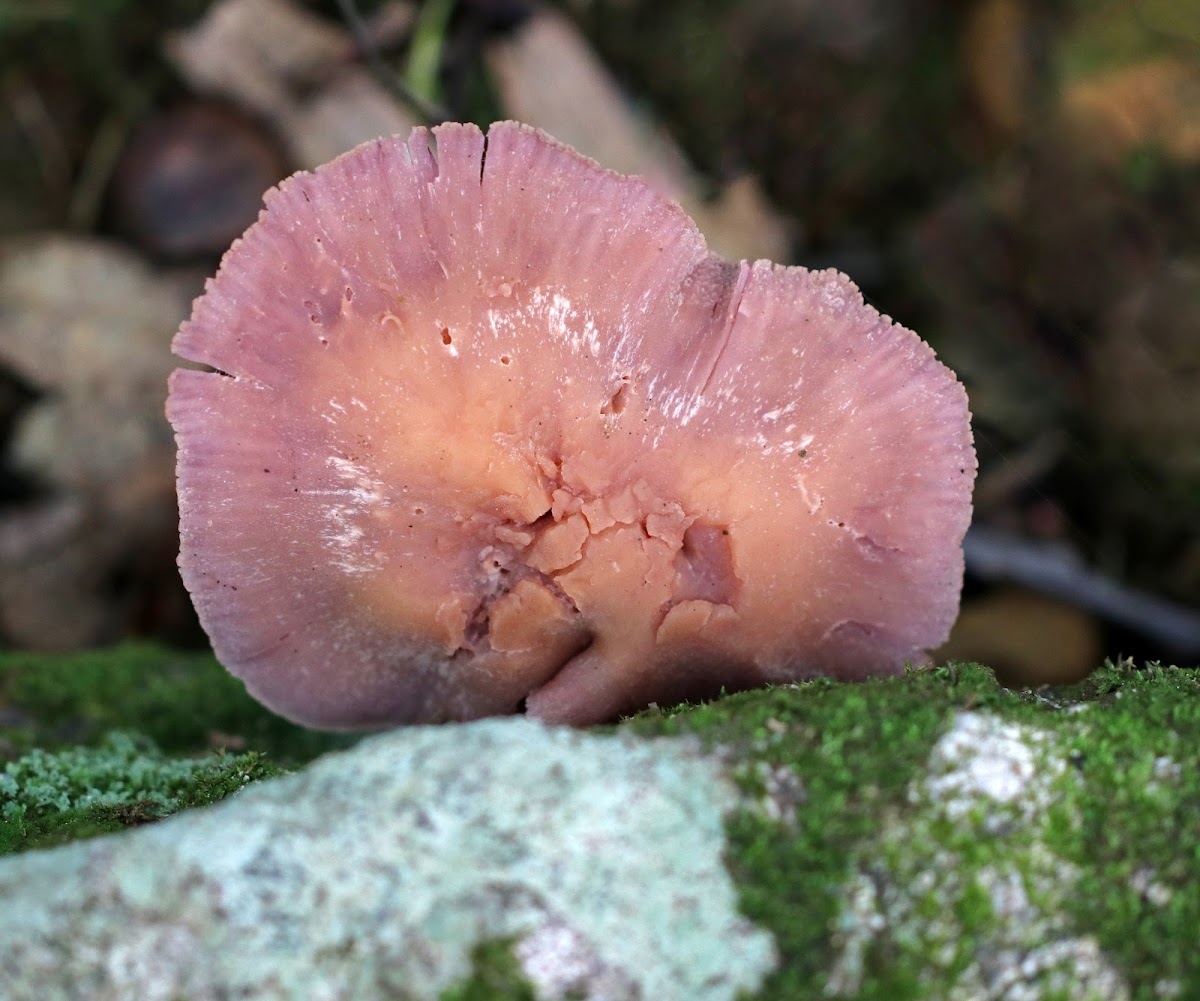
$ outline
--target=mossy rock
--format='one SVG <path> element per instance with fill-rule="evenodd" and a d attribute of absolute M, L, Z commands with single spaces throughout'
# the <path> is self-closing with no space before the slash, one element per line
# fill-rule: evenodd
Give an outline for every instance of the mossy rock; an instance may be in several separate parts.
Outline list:
<path fill-rule="evenodd" d="M 43 938 L 0 922 L 0 951 L 30 977 L 29 955 L 50 956 L 66 971 L 89 961 L 71 912 L 71 874 L 116 872 L 91 885 L 90 934 L 117 935 L 108 948 L 137 949 L 139 921 L 191 944 L 162 960 L 175 978 L 205 966 L 208 975 L 251 976 L 213 944 L 226 930 L 206 917 L 210 899 L 270 899 L 264 918 L 292 929 L 281 939 L 251 928 L 316 963 L 306 986 L 358 984 L 358 996 L 498 1001 L 546 997 L 630 996 L 691 975 L 715 954 L 722 974 L 690 985 L 691 997 L 916 999 L 982 997 L 1145 999 L 1200 996 L 1200 957 L 1193 942 L 1200 919 L 1200 670 L 1111 664 L 1069 690 L 1005 691 L 983 667 L 959 665 L 854 685 L 817 681 L 727 697 L 705 705 L 648 711 L 620 725 L 577 734 L 517 719 L 393 731 L 281 780 L 261 783 L 227 803 L 127 835 L 0 861 L 0 887 L 26 886 Z M 308 898 L 290 883 L 338 886 L 341 903 L 321 904 L 322 928 L 346 921 L 338 947 L 304 940 Z M 632 950 L 657 936 L 675 943 L 670 976 L 655 982 L 651 962 Z M 31 899 L 53 883 L 58 905 Z M 375 900 L 364 924 L 353 902 Z M 267 836 L 273 822 L 290 833 Z M 121 860 L 142 859 L 134 873 Z"/>

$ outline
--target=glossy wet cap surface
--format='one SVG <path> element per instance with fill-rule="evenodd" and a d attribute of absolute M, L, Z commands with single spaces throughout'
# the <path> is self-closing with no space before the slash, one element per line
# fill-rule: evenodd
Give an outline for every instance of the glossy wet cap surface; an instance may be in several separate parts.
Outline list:
<path fill-rule="evenodd" d="M 287 717 L 316 726 L 355 728 L 526 711 L 549 720 L 588 724 L 659 702 L 819 674 L 851 678 L 896 671 L 945 639 L 957 611 L 975 465 L 965 391 L 922 340 L 871 309 L 844 275 L 717 259 L 686 216 L 639 181 L 611 174 L 529 127 L 500 122 L 485 137 L 473 126 L 451 125 L 367 144 L 271 192 L 261 219 L 231 250 L 174 343 L 177 354 L 218 371 L 176 371 L 167 408 L 180 444 L 181 570 L 218 657 L 262 701 Z"/>

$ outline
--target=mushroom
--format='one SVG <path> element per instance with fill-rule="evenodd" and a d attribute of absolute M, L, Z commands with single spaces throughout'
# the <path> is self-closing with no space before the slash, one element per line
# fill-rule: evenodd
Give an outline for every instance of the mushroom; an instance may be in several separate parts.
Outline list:
<path fill-rule="evenodd" d="M 684 213 L 639 180 L 615 175 L 529 127 L 504 121 L 488 131 L 454 123 L 368 143 L 269 192 L 261 218 L 231 249 L 174 341 L 175 353 L 216 371 L 176 370 L 167 410 L 177 434 L 182 574 L 218 657 L 266 705 L 301 724 L 348 729 L 526 711 L 547 721 L 590 724 L 661 702 L 826 674 L 844 679 L 896 672 L 945 640 L 958 608 L 975 461 L 964 389 L 921 339 L 867 306 L 845 275 L 717 258 Z"/>

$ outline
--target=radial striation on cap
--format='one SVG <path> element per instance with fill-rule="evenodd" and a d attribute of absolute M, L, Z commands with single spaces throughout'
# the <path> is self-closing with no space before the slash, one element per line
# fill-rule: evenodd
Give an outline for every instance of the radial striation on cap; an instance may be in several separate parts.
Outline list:
<path fill-rule="evenodd" d="M 844 275 L 716 258 L 687 216 L 640 181 L 608 172 L 537 131 L 506 121 L 487 132 L 455 123 L 369 143 L 270 192 L 259 221 L 232 247 L 173 343 L 177 354 L 216 371 L 176 370 L 167 409 L 177 434 L 182 573 L 218 657 L 265 705 L 303 724 L 354 729 L 525 711 L 549 720 L 585 725 L 660 702 L 819 675 L 853 678 L 898 671 L 946 638 L 958 607 L 975 464 L 965 390 L 922 340 L 869 307 Z"/>

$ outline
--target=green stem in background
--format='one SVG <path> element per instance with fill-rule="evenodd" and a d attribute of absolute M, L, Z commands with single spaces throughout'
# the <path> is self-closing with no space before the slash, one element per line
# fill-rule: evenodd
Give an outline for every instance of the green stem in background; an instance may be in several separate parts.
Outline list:
<path fill-rule="evenodd" d="M 383 59 L 360 13 L 354 0 L 337 0 L 340 12 L 374 76 L 394 97 L 417 113 L 426 124 L 435 125 L 451 117 L 438 101 L 415 89 L 407 82 L 399 77 Z M 435 54 L 433 95 L 437 94 L 436 77 L 440 54 L 441 40 L 439 36 Z M 412 48 L 415 52 L 425 18 L 424 9 L 416 27 Z M 452 9 L 452 2 L 440 4 Z M 442 20 L 448 23 L 448 12 Z M 444 35 L 445 26 L 444 22 L 441 29 Z M 436 2 L 426 7 L 440 5 Z"/>
<path fill-rule="evenodd" d="M 137 117 L 148 105 L 149 101 L 140 101 L 137 109 L 121 109 L 106 116 L 97 128 L 88 146 L 72 189 L 66 212 L 66 222 L 69 227 L 82 231 L 94 229 L 100 214 L 103 198 Z"/>
<path fill-rule="evenodd" d="M 422 6 L 413 30 L 405 76 L 408 88 L 421 99 L 432 104 L 437 104 L 440 99 L 440 71 L 446 33 L 456 0 L 427 0 Z"/>

